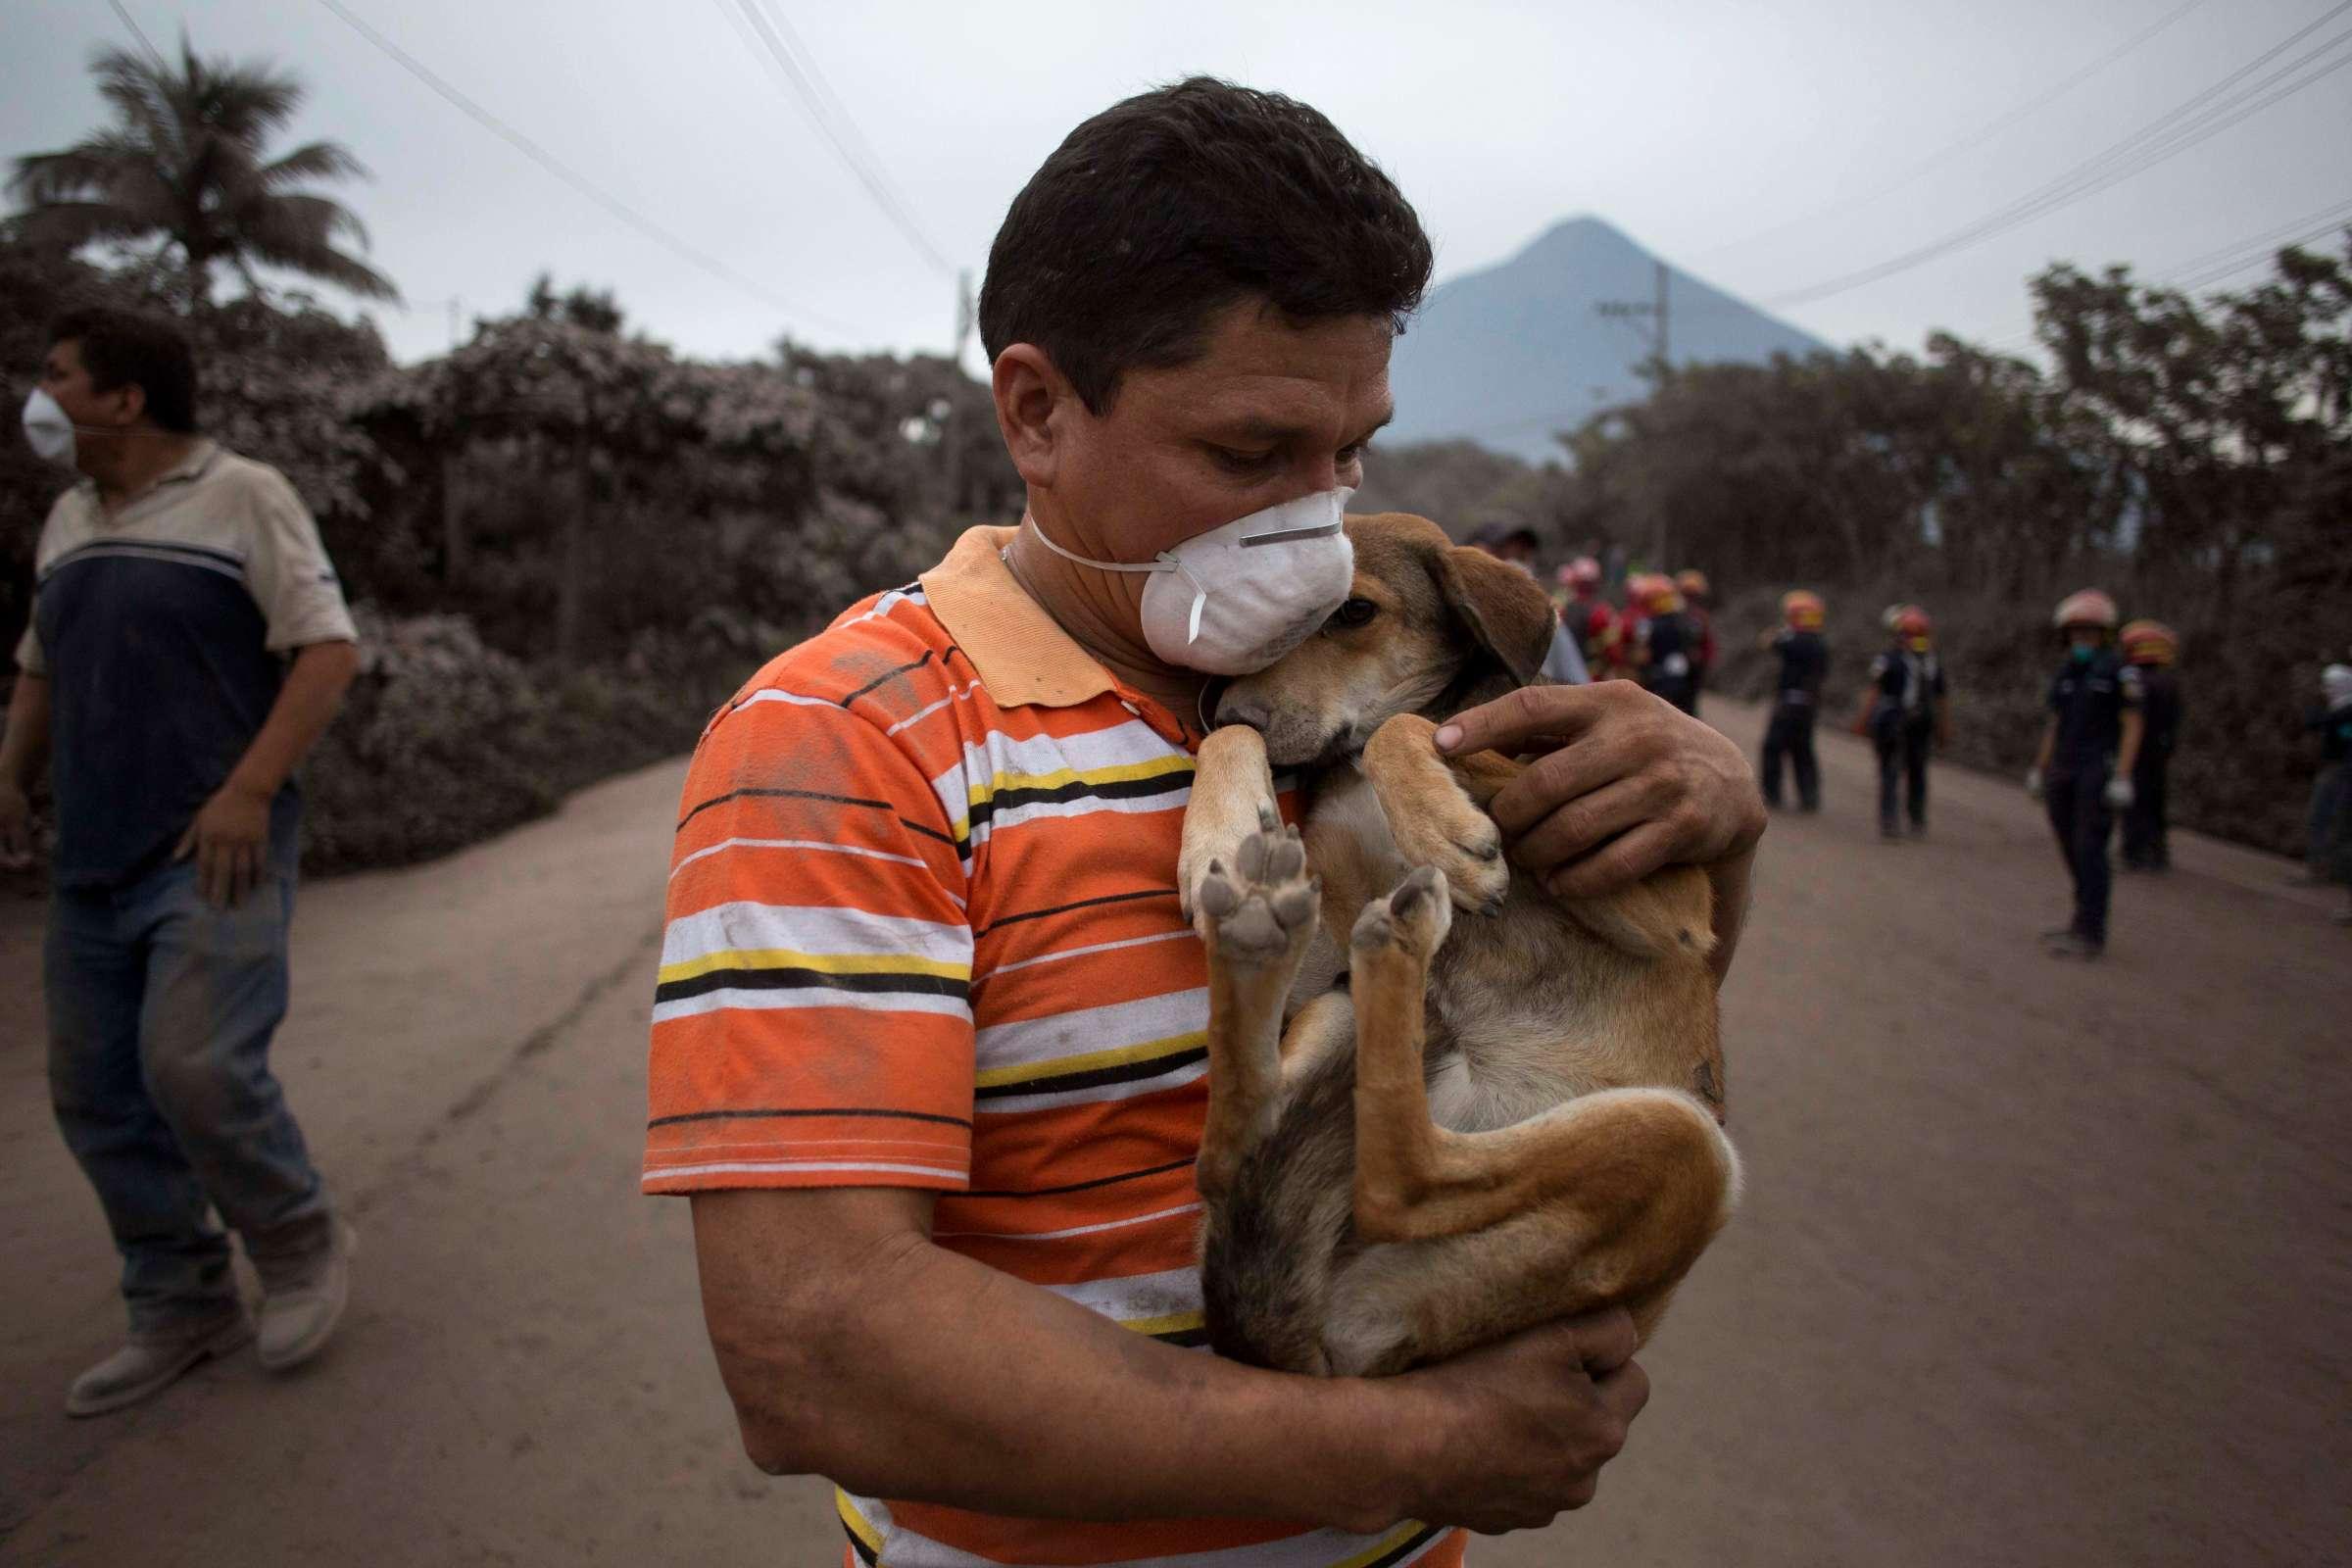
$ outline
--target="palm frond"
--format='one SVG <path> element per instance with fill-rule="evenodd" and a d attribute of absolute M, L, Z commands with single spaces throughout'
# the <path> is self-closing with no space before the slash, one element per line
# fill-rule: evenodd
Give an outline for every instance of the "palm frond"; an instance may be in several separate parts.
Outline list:
<path fill-rule="evenodd" d="M 259 168 L 256 172 L 258 183 L 276 192 L 300 181 L 368 177 L 368 170 L 339 143 L 316 142 L 302 147 Z"/>
<path fill-rule="evenodd" d="M 311 194 L 257 194 L 236 207 L 223 212 L 228 225 L 260 242 L 265 239 L 272 243 L 329 245 L 336 237 L 350 237 L 366 249 L 370 242 L 364 223 L 347 208 L 328 198 Z"/>
<path fill-rule="evenodd" d="M 244 249 L 254 258 L 274 267 L 296 271 L 336 285 L 355 295 L 396 301 L 401 297 L 390 279 L 364 262 L 319 239 L 304 235 L 277 235 L 266 231 L 243 235 Z"/>
<path fill-rule="evenodd" d="M 18 215 L 14 221 L 18 233 L 30 245 L 71 250 L 94 242 L 135 239 L 155 232 L 155 225 L 146 216 L 107 202 L 49 202 Z"/>

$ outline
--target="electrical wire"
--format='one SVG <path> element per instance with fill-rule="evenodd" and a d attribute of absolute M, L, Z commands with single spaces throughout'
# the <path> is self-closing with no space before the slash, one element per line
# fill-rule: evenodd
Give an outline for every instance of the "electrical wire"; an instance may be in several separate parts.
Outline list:
<path fill-rule="evenodd" d="M 2203 4 L 2204 0 L 2189 0 L 2036 96 L 2017 106 L 1979 128 L 1903 170 L 1886 182 L 1859 196 L 1843 198 L 1741 238 L 1717 245 L 1695 254 L 1694 261 L 1746 247 L 1882 199 L 1963 153 L 1984 143 L 2145 45 Z"/>
<path fill-rule="evenodd" d="M 956 269 L 928 235 L 884 170 L 879 159 L 784 16 L 760 0 L 735 0 L 736 7 L 774 69 L 770 73 L 789 88 L 807 117 L 827 142 L 845 168 L 863 186 L 883 214 L 929 265 L 946 276 L 956 276 Z"/>
<path fill-rule="evenodd" d="M 108 4 L 122 24 L 135 38 L 141 47 L 160 70 L 169 70 L 169 65 L 165 58 L 143 29 L 120 0 L 108 0 Z"/>
<path fill-rule="evenodd" d="M 2153 121 L 2026 195 L 1932 242 L 1864 269 L 1766 299 L 1765 304 L 1781 307 L 1814 302 L 1895 274 L 1993 237 L 2152 169 L 2226 128 L 2299 92 L 2352 63 L 2352 52 L 2328 63 L 2325 59 L 2352 40 L 2352 29 L 2336 34 L 2248 86 L 2225 97 L 2241 80 L 2352 8 L 2352 0 L 2340 0 L 2328 13 Z"/>
<path fill-rule="evenodd" d="M 580 174 L 538 144 L 444 79 L 336 0 L 318 0 L 319 4 L 438 95 L 586 198 L 689 263 L 781 312 L 853 335 L 860 329 L 774 294 L 763 285 L 695 246 Z"/>

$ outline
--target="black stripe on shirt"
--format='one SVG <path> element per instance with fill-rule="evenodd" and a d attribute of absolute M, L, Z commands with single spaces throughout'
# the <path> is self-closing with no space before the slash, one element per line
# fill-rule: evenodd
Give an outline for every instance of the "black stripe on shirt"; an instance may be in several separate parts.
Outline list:
<path fill-rule="evenodd" d="M 1148 1080 L 1206 1059 L 1207 1052 L 1205 1044 L 1162 1056 L 976 1088 L 973 1096 L 977 1101 L 1067 1092 Z"/>
<path fill-rule="evenodd" d="M 723 990 L 827 989 L 867 994 L 915 994 L 950 997 L 959 1001 L 968 1001 L 969 986 L 966 980 L 929 974 L 857 971 L 839 972 L 791 967 L 768 968 L 725 968 L 657 985 L 656 1005 Z"/>
<path fill-rule="evenodd" d="M 713 1120 L 806 1118 L 820 1117 L 872 1118 L 910 1120 L 947 1125 L 968 1130 L 972 1124 L 968 1119 L 934 1113 L 876 1107 L 778 1107 L 746 1109 L 717 1109 L 679 1113 L 654 1118 L 647 1123 L 649 1129 L 669 1125 Z"/>
<path fill-rule="evenodd" d="M 1024 911 L 1003 916 L 973 932 L 975 941 L 1007 925 L 1091 907 L 1148 899 L 1176 898 L 1176 890 L 1167 888 L 1152 888 L 1106 895 L 1045 908 Z"/>
<path fill-rule="evenodd" d="M 972 1199 L 1019 1199 L 1063 1195 L 1109 1186 L 1189 1167 L 1196 1161 L 1188 1157 L 1142 1169 L 1096 1179 L 1047 1188 L 1022 1190 L 971 1190 L 956 1196 Z"/>

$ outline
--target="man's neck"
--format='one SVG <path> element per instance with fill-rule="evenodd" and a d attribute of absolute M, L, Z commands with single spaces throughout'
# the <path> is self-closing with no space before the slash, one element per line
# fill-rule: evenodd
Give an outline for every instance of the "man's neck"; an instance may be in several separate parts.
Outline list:
<path fill-rule="evenodd" d="M 1136 626 L 1135 598 L 1115 579 L 1124 576 L 1072 563 L 1047 549 L 1034 534 L 1034 523 L 1024 522 L 1004 555 L 1016 583 L 1079 645 L 1123 683 L 1160 703 L 1191 734 L 1200 731 L 1200 701 L 1210 677 L 1167 665 L 1152 656 Z"/>
<path fill-rule="evenodd" d="M 125 432 L 112 460 L 91 470 L 103 505 L 116 510 L 144 494 L 163 475 L 184 462 L 202 440 L 200 436 L 148 429 Z"/>

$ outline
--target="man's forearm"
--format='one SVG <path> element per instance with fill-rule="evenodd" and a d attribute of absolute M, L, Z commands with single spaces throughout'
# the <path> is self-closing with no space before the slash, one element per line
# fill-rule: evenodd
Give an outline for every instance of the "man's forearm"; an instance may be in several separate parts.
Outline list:
<path fill-rule="evenodd" d="M 770 1472 L 822 1474 L 855 1492 L 1016 1515 L 1103 1520 L 1216 1516 L 1287 1518 L 1362 1530 L 1382 1528 L 1412 1510 L 1393 1480 L 1410 1469 L 1393 1446 L 1429 1428 L 1408 1383 L 1310 1379 L 1254 1369 L 1143 1338 L 1087 1309 L 912 1236 L 882 1243 L 852 1271 L 856 1300 L 796 1309 L 777 1328 L 733 1339 L 713 1314 L 713 1338 L 751 1455 Z M 703 1247 L 705 1304 L 776 1291 L 775 1278 L 728 1280 L 737 1264 Z M 699 1230 L 713 1199 L 696 1200 Z"/>
<path fill-rule="evenodd" d="M 2133 774 L 2144 732 L 2144 718 L 2139 712 L 2127 710 L 2122 717 L 2120 741 L 2116 772 L 2119 777 L 2129 778 Z"/>
<path fill-rule="evenodd" d="M 307 646 L 298 653 L 268 717 L 226 782 L 228 788 L 264 799 L 273 796 L 331 721 L 357 668 L 357 648 L 349 642 L 331 642 Z"/>
<path fill-rule="evenodd" d="M 10 705 L 4 736 L 0 736 L 0 781 L 28 792 L 46 757 L 50 728 L 50 683 L 45 677 L 21 671 L 17 678 Z"/>

